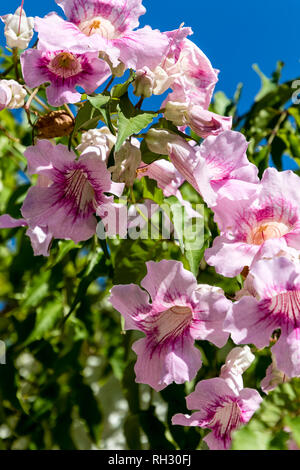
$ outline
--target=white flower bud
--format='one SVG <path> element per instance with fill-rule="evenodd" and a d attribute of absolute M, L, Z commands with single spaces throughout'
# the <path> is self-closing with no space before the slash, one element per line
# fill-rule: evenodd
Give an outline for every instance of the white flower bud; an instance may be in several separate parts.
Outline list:
<path fill-rule="evenodd" d="M 256 357 L 251 353 L 249 346 L 245 346 L 243 347 L 239 347 L 233 348 L 227 356 L 225 364 L 222 368 L 229 370 L 236 375 L 240 375 L 244 373 L 249 367 L 252 363 Z"/>
<path fill-rule="evenodd" d="M 166 105 L 164 115 L 166 119 L 171 121 L 177 126 L 182 126 L 186 125 L 186 114 L 188 110 L 189 107 L 187 103 L 177 102 L 168 101 Z"/>
<path fill-rule="evenodd" d="M 234 390 L 238 392 L 243 388 L 243 383 L 242 374 L 247 370 L 254 360 L 255 356 L 251 352 L 249 346 L 242 347 L 237 347 L 231 350 L 226 359 L 225 365 L 222 366 L 221 370 L 220 377 L 225 379 L 229 386 Z"/>
<path fill-rule="evenodd" d="M 149 130 L 145 138 L 147 146 L 151 152 L 162 155 L 168 155 L 168 144 L 179 144 L 179 145 L 183 142 L 185 142 L 183 138 L 167 130 L 159 129 L 153 129 L 155 128 Z"/>
<path fill-rule="evenodd" d="M 7 82 L 5 80 L 1 80 L 0 83 L 0 110 L 7 108 L 8 105 L 12 98 L 12 92 L 10 87 L 3 82 Z"/>
<path fill-rule="evenodd" d="M 24 106 L 24 100 L 26 96 L 26 91 L 23 86 L 14 80 L 0 80 L 0 110 L 6 108 L 11 109 L 15 109 L 20 108 Z"/>
<path fill-rule="evenodd" d="M 272 363 L 267 369 L 265 378 L 261 381 L 261 387 L 264 392 L 264 393 L 268 394 L 269 392 L 273 390 L 279 385 L 289 381 L 290 379 L 284 372 L 278 369 L 276 360 L 274 356 L 272 358 Z"/>
<path fill-rule="evenodd" d="M 131 142 L 127 141 L 123 144 L 121 148 L 115 155 L 115 165 L 108 170 L 112 172 L 112 178 L 114 182 L 124 182 L 128 188 L 132 186 L 136 178 L 136 174 L 137 170 L 141 163 L 140 142 L 136 139 L 131 139 Z"/>
<path fill-rule="evenodd" d="M 77 149 L 81 154 L 91 147 L 92 147 L 95 152 L 99 154 L 103 162 L 107 162 L 107 160 L 112 149 L 116 142 L 116 137 L 112 135 L 107 127 L 103 127 L 99 129 L 92 129 L 88 131 L 83 133 L 82 136 L 81 144 L 77 146 Z"/>
<path fill-rule="evenodd" d="M 8 14 L 1 17 L 2 20 L 5 24 L 5 28 L 4 32 L 6 39 L 8 47 L 13 48 L 26 49 L 33 36 L 34 22 L 34 18 L 26 16 L 25 12 L 20 6 L 13 14 Z"/>
<path fill-rule="evenodd" d="M 144 67 L 144 68 L 137 71 L 135 80 L 133 83 L 134 90 L 134 94 L 137 96 L 142 96 L 145 98 L 152 97 L 155 82 L 155 78 L 154 74 L 148 67 Z"/>

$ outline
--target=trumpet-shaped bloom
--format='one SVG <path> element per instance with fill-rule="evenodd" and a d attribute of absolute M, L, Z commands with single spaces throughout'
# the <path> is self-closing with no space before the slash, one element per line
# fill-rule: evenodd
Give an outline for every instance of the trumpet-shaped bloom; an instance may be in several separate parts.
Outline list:
<path fill-rule="evenodd" d="M 219 226 L 221 234 L 215 239 L 212 247 L 206 250 L 205 256 L 207 263 L 215 267 L 216 271 L 224 276 L 233 277 L 239 274 L 245 266 L 250 266 L 254 258 L 258 257 L 265 244 L 276 238 L 283 251 L 287 246 L 300 250 L 300 178 L 291 171 L 278 172 L 275 168 L 269 168 L 265 172 L 260 183 L 250 188 L 241 183 L 239 188 L 230 188 L 226 195 L 218 198 L 216 206 L 214 206 L 215 220 Z M 240 198 L 240 192 L 248 193 L 248 197 Z"/>
<path fill-rule="evenodd" d="M 259 183 L 257 167 L 249 162 L 247 158 L 246 151 L 248 145 L 244 136 L 238 132 L 230 131 L 226 131 L 215 137 L 211 136 L 206 138 L 199 148 L 199 146 L 192 146 L 188 144 L 181 138 L 181 142 L 173 143 L 169 144 L 169 155 L 172 162 L 181 175 L 201 194 L 205 202 L 211 207 L 215 206 L 217 199 L 220 194 L 224 194 L 229 197 L 233 197 L 237 192 L 241 198 L 241 191 L 245 192 L 245 197 L 249 197 L 250 187 L 253 191 L 257 188 L 253 183 Z M 252 184 L 244 186 L 242 182 L 247 182 Z M 247 188 L 246 193 L 242 188 Z"/>
<path fill-rule="evenodd" d="M 206 110 L 202 108 L 202 106 L 191 104 L 185 101 L 180 101 L 180 97 L 177 97 L 177 101 L 167 101 L 165 105 L 165 112 L 164 114 L 166 119 L 172 121 L 177 126 L 182 127 L 189 127 L 199 136 L 203 138 L 210 136 L 216 136 L 227 130 L 231 130 L 232 124 L 232 118 L 230 117 L 222 116 Z"/>
<path fill-rule="evenodd" d="M 190 416 L 181 414 L 175 415 L 172 420 L 172 424 L 176 425 L 191 426 L 197 426 L 212 430 L 204 439 L 211 450 L 226 450 L 230 448 L 231 444 L 232 432 L 249 421 L 254 413 L 260 405 L 262 399 L 256 390 L 247 388 L 239 390 L 232 389 L 224 379 L 220 377 L 201 381 L 197 385 L 195 391 L 186 398 L 188 410 L 199 410 Z"/>
<path fill-rule="evenodd" d="M 82 54 L 78 54 L 69 49 L 65 49 L 49 50 L 48 46 L 39 42 L 39 49 L 29 49 L 22 54 L 21 59 L 22 70 L 25 82 L 31 89 L 49 81 L 50 85 L 46 91 L 49 104 L 53 106 L 60 106 L 66 103 L 74 103 L 80 101 L 81 97 L 81 93 L 76 90 L 76 86 L 80 86 L 89 94 L 95 91 L 110 75 L 110 69 L 106 62 L 98 58 L 98 54 L 94 52 L 89 52 Z"/>
<path fill-rule="evenodd" d="M 58 5 L 63 9 L 68 21 L 64 20 L 54 13 L 42 18 L 36 19 L 36 28 L 41 39 L 51 46 L 56 46 L 60 44 L 75 47 L 81 52 L 92 51 L 101 52 L 113 69 L 122 64 L 127 68 L 155 67 L 160 61 L 168 46 L 168 38 L 157 30 L 152 30 L 149 26 L 133 31 L 139 24 L 139 16 L 145 13 L 145 9 L 141 4 L 141 0 L 57 0 Z M 56 28 L 57 33 L 53 35 L 53 27 Z"/>
<path fill-rule="evenodd" d="M 48 141 L 39 140 L 36 145 L 27 149 L 25 155 L 28 160 L 28 174 L 39 174 L 39 179 L 37 185 L 30 188 L 22 207 L 21 212 L 29 227 L 46 227 L 48 232 L 55 238 L 72 239 L 77 243 L 83 240 L 87 240 L 95 234 L 97 222 L 95 215 L 104 216 L 113 201 L 113 196 L 109 197 L 104 194 L 109 193 L 120 196 L 125 185 L 112 182 L 110 174 L 98 154 L 88 151 L 84 152 L 77 161 L 76 155 L 61 144 L 55 146 Z"/>
<path fill-rule="evenodd" d="M 225 321 L 225 330 L 230 332 L 233 340 L 237 344 L 253 344 L 259 348 L 263 348 L 269 345 L 271 336 L 275 330 L 280 329 L 281 333 L 280 337 L 272 348 L 272 352 L 275 357 L 278 369 L 284 372 L 287 376 L 292 377 L 300 376 L 300 262 L 293 263 L 290 259 L 283 257 L 278 257 L 273 259 L 263 259 L 253 263 L 250 270 L 252 291 L 256 296 L 247 295 L 234 304 Z"/>
<path fill-rule="evenodd" d="M 192 29 L 180 27 L 178 30 L 170 31 L 165 33 L 169 40 L 169 46 L 159 65 L 154 69 L 150 70 L 148 67 L 138 70 L 136 80 L 134 84 L 136 95 L 151 96 L 152 94 L 159 95 L 171 88 L 174 92 L 166 99 L 173 101 L 180 91 L 181 97 L 180 101 L 186 101 L 190 104 L 197 104 L 207 109 L 209 105 L 215 85 L 218 80 L 218 72 L 212 66 L 209 60 L 203 52 L 191 41 L 186 37 L 192 34 Z"/>
<path fill-rule="evenodd" d="M 157 391 L 161 390 L 172 382 L 183 383 L 192 379 L 196 374 L 201 366 L 201 352 L 193 345 L 196 339 L 209 340 L 221 348 L 226 342 L 228 337 L 222 328 L 224 317 L 232 303 L 226 299 L 221 289 L 204 285 L 199 287 L 193 274 L 183 268 L 182 263 L 171 260 L 164 260 L 157 263 L 151 261 L 147 263 L 147 274 L 141 283 L 143 290 L 138 285 L 119 285 L 112 288 L 110 300 L 115 309 L 119 311 L 125 319 L 125 329 L 141 330 L 146 336 L 133 344 L 133 349 L 138 357 L 135 368 L 136 382 L 148 384 Z"/>

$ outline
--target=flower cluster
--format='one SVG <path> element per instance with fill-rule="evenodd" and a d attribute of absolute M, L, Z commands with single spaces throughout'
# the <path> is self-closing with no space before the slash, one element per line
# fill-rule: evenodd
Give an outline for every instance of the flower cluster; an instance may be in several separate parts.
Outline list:
<path fill-rule="evenodd" d="M 221 349 L 230 338 L 237 345 L 252 345 L 260 349 L 272 346 L 273 361 L 261 386 L 266 393 L 280 383 L 293 377 L 300 377 L 300 178 L 295 173 L 268 168 L 259 179 L 257 167 L 247 158 L 248 143 L 242 133 L 232 130 L 232 117 L 215 114 L 209 109 L 219 72 L 201 50 L 189 38 L 193 30 L 183 26 L 173 31 L 161 32 L 148 26 L 139 29 L 139 17 L 146 12 L 141 0 L 56 0 L 66 18 L 52 12 L 43 18 L 27 18 L 23 9 L 2 17 L 8 46 L 14 48 L 14 58 L 22 50 L 20 57 L 22 78 L 0 80 L 0 110 L 24 107 L 30 119 L 30 107 L 40 89 L 46 92 L 48 116 L 39 116 L 37 139 L 26 149 L 27 173 L 34 180 L 22 204 L 20 218 L 16 220 L 7 214 L 0 216 L 0 228 L 26 227 L 35 255 L 48 256 L 53 239 L 72 240 L 76 243 L 88 240 L 96 234 L 97 223 L 111 211 L 121 210 L 117 200 L 143 178 L 153 179 L 166 197 L 176 197 L 191 217 L 199 216 L 183 197 L 180 188 L 186 182 L 192 186 L 212 212 L 220 233 L 205 252 L 205 261 L 223 276 L 233 277 L 246 274 L 243 285 L 234 300 L 228 299 L 219 287 L 198 283 L 198 279 L 177 260 L 148 261 L 146 275 L 140 284 L 115 285 L 111 290 L 110 303 L 124 317 L 126 330 L 138 330 L 145 336 L 132 344 L 137 357 L 135 368 L 136 381 L 160 391 L 172 383 L 180 384 L 194 380 L 203 363 L 197 341 L 209 341 Z M 205 439 L 210 449 L 229 449 L 231 444 L 232 432 L 250 419 L 263 400 L 257 391 L 243 387 L 242 374 L 255 358 L 248 347 L 231 349 L 219 377 L 200 381 L 187 399 L 188 410 L 199 410 L 190 416 L 175 414 L 173 425 L 197 426 L 212 430 Z M 160 114 L 160 122 L 147 129 L 152 117 L 141 109 L 143 100 L 153 95 L 162 95 Z M 130 68 L 130 78 L 122 85 L 124 90 L 109 88 L 115 77 L 122 77 Z M 54 119 L 57 127 L 64 114 L 63 130 L 44 130 Z M 135 106 L 129 101 L 129 85 L 139 100 Z M 65 142 L 47 139 L 69 135 L 69 148 Z M 38 44 L 26 50 L 35 31 Z M 76 105 L 75 121 L 68 105 Z M 83 124 L 84 111 L 93 109 Z M 126 118 L 129 125 L 120 129 Z M 106 126 L 96 127 L 101 119 Z M 151 161 L 144 156 L 151 152 Z M 104 89 L 98 90 L 109 79 Z"/>

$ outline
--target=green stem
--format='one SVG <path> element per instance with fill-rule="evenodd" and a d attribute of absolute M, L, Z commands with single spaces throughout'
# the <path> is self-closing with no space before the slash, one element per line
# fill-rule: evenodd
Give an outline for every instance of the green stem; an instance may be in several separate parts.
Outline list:
<path fill-rule="evenodd" d="M 12 49 L 13 53 L 13 57 L 15 72 L 16 80 L 19 81 L 20 79 L 18 65 L 19 63 L 18 48 L 14 48 Z"/>

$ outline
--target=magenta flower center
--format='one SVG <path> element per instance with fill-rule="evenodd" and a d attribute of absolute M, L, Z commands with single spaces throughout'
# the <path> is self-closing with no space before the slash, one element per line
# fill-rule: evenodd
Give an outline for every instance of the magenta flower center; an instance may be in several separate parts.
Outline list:
<path fill-rule="evenodd" d="M 280 238 L 291 231 L 292 227 L 290 225 L 283 222 L 270 221 L 266 221 L 261 223 L 253 228 L 250 233 L 248 237 L 248 243 L 256 245 L 261 245 L 267 240 L 271 239 Z"/>
<path fill-rule="evenodd" d="M 85 35 L 90 36 L 94 34 L 98 34 L 106 39 L 114 39 L 118 37 L 118 35 L 114 26 L 110 21 L 99 16 L 89 20 L 82 21 L 78 26 L 79 28 Z"/>
<path fill-rule="evenodd" d="M 268 315 L 276 316 L 276 319 L 280 320 L 284 323 L 290 322 L 296 326 L 294 327 L 298 327 L 300 323 L 300 290 L 289 290 L 291 291 L 284 292 L 272 297 L 271 299 L 262 300 L 261 305 L 264 312 Z"/>
<path fill-rule="evenodd" d="M 241 410 L 237 402 L 231 402 L 233 401 L 225 403 L 223 406 L 218 406 L 215 411 L 213 418 L 207 423 L 207 427 L 214 429 L 218 437 L 223 438 L 230 437 L 231 432 L 236 429 L 241 425 L 242 421 L 242 415 Z"/>
<path fill-rule="evenodd" d="M 76 57 L 72 54 L 68 52 L 61 52 L 52 59 L 48 65 L 48 69 L 56 75 L 62 78 L 68 78 L 79 74 L 82 70 L 81 64 Z"/>
<path fill-rule="evenodd" d="M 160 313 L 151 321 L 151 328 L 154 333 L 154 347 L 165 344 L 170 341 L 172 342 L 182 335 L 186 330 L 189 326 L 193 318 L 192 313 L 190 307 L 184 306 L 178 306 L 176 305 Z"/>
<path fill-rule="evenodd" d="M 86 173 L 79 169 L 76 170 L 72 170 L 67 173 L 65 183 L 66 183 L 65 190 L 65 197 L 68 199 L 73 201 L 77 207 L 78 210 L 82 212 L 87 212 L 93 202 L 95 197 L 95 193 L 93 188 L 88 179 Z"/>

